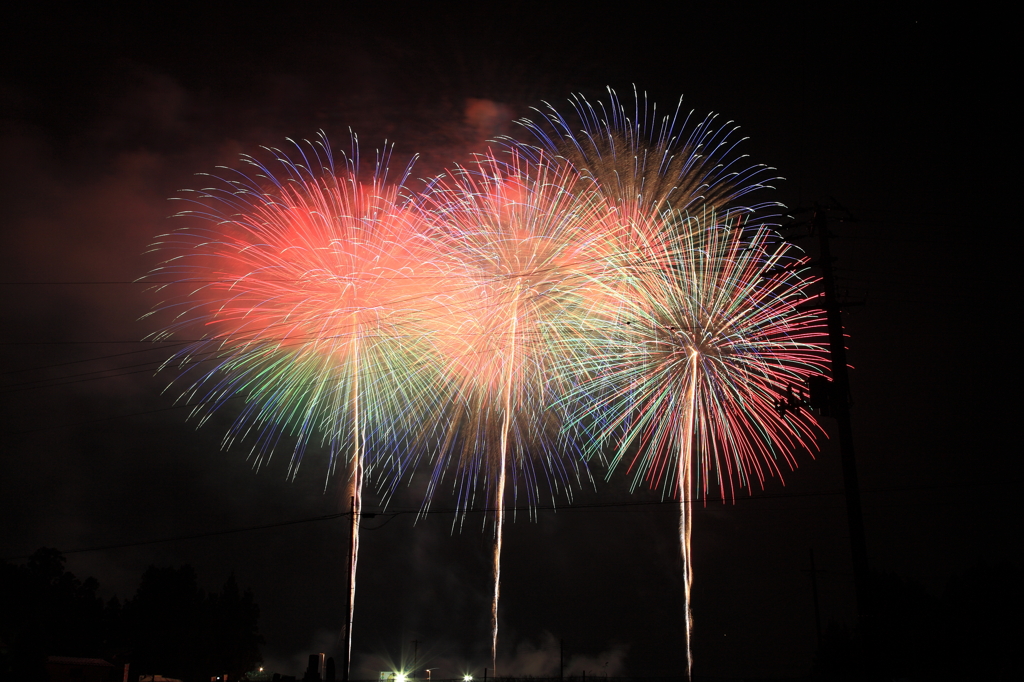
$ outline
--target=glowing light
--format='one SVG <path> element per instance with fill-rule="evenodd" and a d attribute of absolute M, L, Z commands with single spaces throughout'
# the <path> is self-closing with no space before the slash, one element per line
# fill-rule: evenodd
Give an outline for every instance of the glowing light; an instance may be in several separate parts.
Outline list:
<path fill-rule="evenodd" d="M 793 450 L 813 450 L 817 424 L 808 412 L 779 414 L 774 406 L 791 385 L 820 374 L 825 366 L 820 313 L 800 310 L 813 281 L 804 273 L 806 261 L 767 227 L 746 225 L 743 216 L 721 216 L 709 210 L 698 218 L 675 212 L 665 214 L 657 250 L 638 253 L 622 263 L 623 281 L 613 288 L 620 300 L 583 343 L 575 342 L 562 356 L 566 372 L 578 371 L 574 389 L 565 399 L 570 415 L 566 429 L 593 434 L 587 447 L 590 457 L 603 458 L 606 446 L 613 448 L 609 474 L 626 461 L 635 486 L 646 483 L 680 499 L 680 545 L 683 559 L 688 671 L 691 667 L 692 505 L 699 492 L 706 498 L 713 484 L 724 499 L 735 495 L 735 486 L 763 485 L 766 476 L 782 476 L 779 461 L 794 468 Z"/>
<path fill-rule="evenodd" d="M 776 177 L 773 169 L 762 164 L 748 164 L 745 155 L 735 152 L 741 140 L 734 137 L 739 126 L 712 113 L 701 119 L 682 109 L 683 99 L 666 115 L 660 115 L 656 105 L 634 89 L 633 102 L 623 101 L 613 89 L 608 88 L 608 101 L 591 102 L 578 94 L 570 99 L 575 116 L 569 119 L 549 104 L 537 111 L 536 119 L 524 118 L 517 122 L 533 137 L 533 145 L 506 137 L 506 143 L 528 155 L 553 154 L 565 157 L 586 177 L 592 179 L 601 191 L 622 214 L 642 222 L 667 210 L 696 212 L 728 209 L 750 213 L 779 207 L 775 201 L 746 203 L 748 196 L 768 187 Z"/>
<path fill-rule="evenodd" d="M 587 315 L 576 337 L 562 337 L 566 347 L 554 352 L 572 389 L 562 397 L 565 432 L 584 444 L 591 459 L 603 460 L 606 446 L 614 450 L 608 474 L 626 460 L 635 486 L 642 481 L 680 499 L 680 544 L 684 568 L 687 677 L 692 673 L 691 555 L 692 501 L 700 488 L 706 496 L 713 478 L 722 497 L 734 495 L 734 482 L 742 486 L 781 473 L 777 458 L 794 467 L 792 451 L 813 448 L 814 419 L 807 413 L 780 415 L 773 408 L 789 387 L 824 371 L 821 315 L 798 310 L 811 282 L 796 250 L 782 243 L 770 228 L 779 203 L 750 201 L 774 179 L 771 167 L 749 164 L 736 152 L 735 125 L 711 115 L 699 120 L 677 108 L 664 117 L 637 91 L 628 107 L 610 88 L 608 101 L 593 103 L 575 96 L 573 123 L 549 105 L 535 118 L 519 122 L 533 136 L 533 144 L 506 138 L 508 146 L 531 158 L 545 154 L 560 154 L 594 185 L 616 212 L 619 223 L 606 232 L 615 276 L 604 279 L 606 315 Z"/>
<path fill-rule="evenodd" d="M 677 469 L 684 422 L 693 421 L 698 457 L 695 475 L 704 496 L 714 485 L 722 498 L 733 498 L 736 486 L 763 485 L 766 476 L 782 476 L 779 459 L 788 467 L 794 467 L 793 450 L 812 448 L 817 428 L 809 412 L 779 414 L 774 406 L 790 386 L 822 373 L 826 364 L 820 312 L 802 309 L 814 280 L 806 275 L 806 258 L 765 227 L 747 226 L 742 218 L 708 212 L 699 217 L 678 215 L 662 237 L 662 248 L 657 254 L 638 254 L 627 273 L 617 306 L 592 330 L 585 347 L 590 355 L 563 355 L 567 371 L 579 367 L 580 374 L 570 400 L 576 399 L 574 425 L 599 431 L 587 447 L 593 457 L 610 441 L 616 445 L 610 469 L 628 460 L 634 487 L 642 482 L 671 494 L 679 493 L 678 483 L 668 472 Z"/>
<path fill-rule="evenodd" d="M 211 223 L 206 227 L 194 223 L 161 239 L 155 248 L 170 255 L 152 274 L 194 285 L 194 289 L 160 307 L 175 314 L 175 321 L 156 338 L 185 334 L 203 337 L 174 358 L 184 370 L 179 383 L 195 375 L 182 394 L 205 419 L 232 397 L 245 397 L 245 406 L 225 440 L 225 447 L 246 436 L 255 438 L 252 454 L 259 467 L 285 434 L 296 437 L 289 473 L 294 475 L 313 436 L 318 432 L 331 457 L 331 469 L 343 455 L 353 465 L 378 463 L 401 468 L 397 453 L 406 452 L 413 436 L 419 433 L 435 394 L 428 336 L 423 333 L 419 308 L 430 255 L 413 214 L 402 209 L 399 184 L 388 185 L 385 175 L 387 156 L 378 159 L 378 172 L 365 182 L 359 178 L 357 154 L 337 169 L 325 140 L 298 148 L 299 162 L 274 149 L 279 171 L 276 176 L 261 161 L 245 158 L 258 171 L 253 179 L 240 173 L 196 194 L 200 209 L 184 211 L 179 215 Z"/>
<path fill-rule="evenodd" d="M 662 118 L 638 95 L 630 112 L 612 91 L 608 104 L 572 100 L 582 131 L 550 106 L 535 120 L 521 121 L 534 143 L 506 139 L 506 149 L 433 180 L 423 193 L 413 196 L 403 185 L 409 171 L 389 184 L 385 152 L 370 177 L 360 176 L 358 151 L 336 166 L 326 140 L 297 145 L 293 157 L 272 149 L 274 168 L 246 156 L 255 173 L 215 178 L 215 187 L 195 193 L 190 225 L 162 238 L 155 248 L 167 258 L 152 274 L 192 286 L 157 308 L 175 318 L 157 338 L 198 338 L 170 362 L 182 370 L 177 382 L 201 424 L 234 397 L 243 399 L 238 417 L 224 438 L 225 448 L 246 439 L 258 468 L 286 436 L 295 439 L 288 473 L 295 476 L 307 446 L 318 441 L 330 455 L 330 473 L 343 464 L 358 514 L 365 477 L 376 475 L 386 493 L 424 460 L 430 469 L 424 511 L 442 486 L 450 483 L 463 513 L 481 500 L 493 509 L 492 667 L 496 664 L 503 527 L 509 498 L 535 505 L 590 477 L 585 460 L 608 462 L 609 474 L 625 464 L 635 486 L 645 484 L 680 498 L 680 543 L 684 568 L 687 670 L 691 671 L 692 502 L 713 490 L 724 499 L 795 464 L 794 451 L 811 448 L 817 426 L 807 412 L 775 412 L 789 388 L 825 371 L 820 314 L 801 309 L 811 284 L 802 255 L 777 237 L 770 223 L 776 202 L 749 202 L 772 178 L 772 168 L 745 163 L 735 152 L 734 126 L 675 113 Z M 354 591 L 358 536 L 349 570 Z"/>
<path fill-rule="evenodd" d="M 431 246 L 422 238 L 416 215 L 403 207 L 401 182 L 387 182 L 388 154 L 378 155 L 375 171 L 365 180 L 359 173 L 358 147 L 337 166 L 326 139 L 295 146 L 294 158 L 272 149 L 273 167 L 249 156 L 242 159 L 255 171 L 251 176 L 237 172 L 214 178 L 214 187 L 190 193 L 195 208 L 182 212 L 189 225 L 161 238 L 153 248 L 167 257 L 151 274 L 189 285 L 157 288 L 173 296 L 157 309 L 175 320 L 155 338 L 198 338 L 170 362 L 181 369 L 182 399 L 193 403 L 201 424 L 234 397 L 244 400 L 237 419 L 224 438 L 224 448 L 244 439 L 255 441 L 250 454 L 257 469 L 285 436 L 295 439 L 288 473 L 296 475 L 308 444 L 317 440 L 330 456 L 329 473 L 341 462 L 348 471 L 349 489 L 343 499 L 354 498 L 354 513 L 360 513 L 364 476 L 379 468 L 386 483 L 396 484 L 437 418 L 434 410 L 440 403 L 429 336 L 422 324 L 423 283 L 430 280 Z M 354 592 L 359 535 L 348 570 Z"/>
<path fill-rule="evenodd" d="M 434 226 L 432 236 L 447 272 L 435 298 L 445 311 L 431 320 L 438 328 L 434 335 L 455 397 L 448 418 L 452 427 L 442 452 L 435 460 L 426 504 L 448 472 L 453 472 L 460 506 L 469 507 L 479 485 L 494 508 L 494 532 L 492 620 L 492 667 L 496 662 L 502 536 L 508 483 L 513 498 L 524 497 L 531 506 L 539 500 L 541 482 L 546 480 L 552 495 L 580 476 L 580 462 L 572 443 L 559 439 L 560 426 L 549 406 L 563 389 L 552 349 L 599 300 L 604 231 L 598 228 L 612 216 L 599 194 L 564 162 L 554 162 L 541 155 L 533 162 L 513 152 L 501 160 L 491 154 L 471 168 L 459 167 L 446 179 L 437 181 L 419 204 Z"/>

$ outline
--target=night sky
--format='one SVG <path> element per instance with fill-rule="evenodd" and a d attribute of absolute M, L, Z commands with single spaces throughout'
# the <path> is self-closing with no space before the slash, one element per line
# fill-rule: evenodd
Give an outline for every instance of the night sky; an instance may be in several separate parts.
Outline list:
<path fill-rule="evenodd" d="M 308 652 L 335 654 L 342 618 L 347 519 L 341 517 L 198 538 L 139 543 L 328 516 L 347 509 L 338 478 L 327 479 L 326 453 L 311 449 L 295 480 L 286 480 L 287 448 L 256 473 L 242 448 L 223 452 L 219 441 L 235 416 L 229 406 L 199 430 L 154 368 L 170 351 L 140 340 L 156 329 L 141 318 L 156 301 L 137 280 L 156 264 L 146 245 L 175 225 L 172 197 L 218 165 L 239 167 L 238 155 L 325 132 L 339 149 L 354 129 L 366 154 L 388 139 L 402 162 L 419 152 L 416 176 L 427 177 L 479 150 L 543 100 L 564 109 L 575 91 L 599 99 L 608 85 L 629 96 L 634 85 L 667 110 L 683 95 L 685 108 L 739 122 L 751 161 L 774 166 L 783 178 L 775 198 L 794 208 L 834 196 L 858 220 L 834 225 L 837 276 L 846 295 L 866 304 L 847 310 L 855 432 L 871 568 L 898 573 L 937 593 L 949 577 L 979 564 L 1020 560 L 1020 444 L 1011 433 L 1019 397 L 1013 321 L 1021 305 L 1011 286 L 1019 247 L 1015 158 L 1021 144 L 1004 69 L 1010 54 L 996 27 L 1002 19 L 907 11 L 861 14 L 681 8 L 669 12 L 624 2 L 607 10 L 516 7 L 443 9 L 401 4 L 357 9 L 336 2 L 324 9 L 291 3 L 268 10 L 170 4 L 146 12 L 29 7 L 6 15 L 0 79 L 2 434 L 0 469 L 0 557 L 20 561 L 41 545 L 65 551 L 70 571 L 100 580 L 103 596 L 131 597 L 146 566 L 192 564 L 206 589 L 217 589 L 232 570 L 261 606 L 267 667 L 300 675 Z M 595 465 L 596 487 L 579 490 L 558 510 L 520 511 L 505 533 L 499 666 L 501 674 L 556 674 L 559 639 L 564 639 L 569 673 L 671 675 L 681 670 L 682 595 L 676 505 L 647 490 L 630 493 L 624 475 L 606 482 Z M 694 525 L 694 656 L 701 675 L 799 674 L 809 668 L 816 642 L 808 564 L 816 553 L 823 619 L 853 623 L 855 606 L 840 465 L 832 420 L 823 420 L 832 437 L 816 455 L 797 453 L 799 468 L 726 504 L 714 499 L 696 509 Z M 417 510 L 425 482 L 420 475 L 391 499 L 384 514 L 364 520 L 355 619 L 353 676 L 370 677 L 409 656 L 417 639 L 422 665 L 449 677 L 489 665 L 490 534 L 481 532 L 483 515 L 469 514 L 460 533 L 449 511 L 414 521 Z M 369 495 L 365 510 L 380 510 L 381 500 Z"/>

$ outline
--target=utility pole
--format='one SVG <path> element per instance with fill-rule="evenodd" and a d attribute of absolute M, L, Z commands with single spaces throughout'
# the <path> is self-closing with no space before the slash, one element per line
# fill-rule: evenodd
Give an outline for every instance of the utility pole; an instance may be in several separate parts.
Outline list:
<path fill-rule="evenodd" d="M 350 666 L 350 658 L 352 635 L 353 583 L 352 566 L 355 550 L 356 535 L 357 513 L 355 506 L 355 495 L 350 497 L 350 535 L 347 556 L 346 572 L 347 576 L 345 619 L 341 674 L 341 682 L 349 682 Z"/>
<path fill-rule="evenodd" d="M 818 238 L 819 255 L 816 264 L 821 270 L 828 335 L 831 364 L 831 381 L 824 387 L 825 395 L 815 395 L 815 383 L 811 384 L 809 401 L 790 400 L 779 402 L 779 410 L 797 409 L 809 405 L 823 407 L 822 414 L 836 418 L 837 422 L 847 513 L 858 615 L 862 623 L 870 617 L 871 608 L 869 567 L 850 413 L 850 390 L 844 331 L 841 311 L 841 307 L 858 304 L 838 301 L 830 244 L 831 235 L 828 228 L 828 212 L 830 207 L 848 214 L 833 198 L 831 207 L 816 204 L 810 209 L 797 209 L 797 213 L 811 211 L 810 229 Z M 782 227 L 794 227 L 801 223 L 791 223 Z"/>
<path fill-rule="evenodd" d="M 827 209 L 815 205 L 812 221 L 812 230 L 817 233 L 819 244 L 819 258 L 825 297 L 831 363 L 832 393 L 829 397 L 833 414 L 837 421 L 848 519 L 858 612 L 862 622 L 871 610 L 868 559 L 850 413 L 850 391 L 844 332 L 840 305 L 838 301 L 830 249 Z"/>

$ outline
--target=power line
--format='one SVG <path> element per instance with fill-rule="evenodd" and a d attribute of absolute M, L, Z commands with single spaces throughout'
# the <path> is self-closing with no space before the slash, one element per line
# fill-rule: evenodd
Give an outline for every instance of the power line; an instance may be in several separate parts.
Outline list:
<path fill-rule="evenodd" d="M 154 343 L 167 344 L 154 347 L 111 354 L 84 359 L 33 367 L 21 368 L 0 372 L 0 376 L 25 372 L 38 371 L 77 364 L 81 364 L 91 362 L 158 350 L 163 350 L 176 345 L 186 345 L 186 342 L 176 341 L 134 341 L 125 343 Z M 0 342 L 0 345 L 9 345 L 8 342 Z M 109 343 L 107 342 L 95 342 L 98 343 Z"/>
<path fill-rule="evenodd" d="M 193 540 L 337 519 L 350 516 L 351 512 L 334 513 L 276 522 L 153 539 L 90 546 L 61 551 L 62 555 L 129 548 L 164 543 Z M 538 511 L 565 512 L 612 512 L 625 513 L 645 507 L 653 507 L 675 512 L 680 504 L 678 499 L 594 503 L 582 504 L 517 506 L 504 508 L 506 513 L 529 513 Z M 359 515 L 365 518 L 388 517 L 386 521 L 374 527 L 363 526 L 364 530 L 378 530 L 400 516 L 417 515 L 460 515 L 494 513 L 496 508 L 463 509 L 455 507 L 436 509 L 406 509 L 391 511 L 364 512 Z M 765 493 L 726 500 L 711 500 L 715 504 L 734 504 L 766 500 L 824 497 L 836 497 L 844 494 L 844 490 L 803 492 Z M 887 493 L 971 487 L 1007 487 L 1011 482 L 987 482 L 971 484 L 895 486 L 881 489 L 865 491 L 868 495 Z M 27 559 L 29 555 L 5 557 L 4 561 Z M 705 507 L 709 506 L 708 501 L 700 499 L 688 501 L 692 503 L 704 502 Z M 887 502 L 886 507 L 899 506 Z"/>

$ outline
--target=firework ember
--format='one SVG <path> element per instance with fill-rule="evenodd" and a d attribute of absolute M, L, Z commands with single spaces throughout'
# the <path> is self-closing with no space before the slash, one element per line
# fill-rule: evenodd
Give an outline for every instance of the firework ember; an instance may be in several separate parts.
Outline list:
<path fill-rule="evenodd" d="M 635 486 L 644 482 L 680 499 L 680 538 L 683 557 L 688 666 L 693 664 L 688 641 L 693 619 L 690 614 L 692 505 L 699 492 L 706 499 L 712 485 L 723 499 L 734 496 L 735 486 L 763 485 L 766 476 L 781 475 L 780 461 L 794 467 L 793 451 L 813 448 L 816 425 L 809 412 L 781 415 L 774 408 L 789 388 L 823 372 L 826 359 L 819 344 L 821 337 L 820 313 L 799 308 L 809 298 L 806 262 L 767 227 L 745 227 L 743 215 L 719 217 L 710 210 L 697 218 L 676 212 L 666 215 L 656 247 L 623 263 L 624 280 L 609 288 L 619 296 L 619 303 L 588 336 L 573 345 L 586 351 L 561 354 L 566 371 L 578 370 L 568 425 L 575 432 L 592 428 L 595 436 L 587 445 L 591 456 L 603 457 L 606 445 L 613 446 L 609 472 L 626 461 Z"/>
<path fill-rule="evenodd" d="M 609 473 L 626 459 L 636 484 L 642 480 L 680 499 L 680 541 L 684 574 L 687 674 L 692 672 L 691 558 L 692 504 L 699 486 L 706 497 L 712 479 L 723 497 L 734 495 L 733 482 L 749 486 L 753 477 L 763 484 L 765 473 L 781 475 L 778 459 L 793 467 L 792 451 L 812 448 L 815 423 L 807 412 L 782 417 L 773 408 L 788 388 L 824 371 L 821 313 L 800 310 L 812 281 L 797 251 L 777 238 L 769 222 L 778 203 L 745 203 L 751 193 L 768 187 L 771 168 L 745 165 L 730 139 L 736 126 L 715 128 L 716 117 L 709 116 L 693 124 L 676 110 L 663 118 L 638 95 L 630 112 L 611 90 L 608 105 L 573 99 L 579 130 L 550 105 L 537 120 L 519 121 L 535 138 L 534 144 L 505 140 L 524 154 L 560 154 L 592 181 L 617 214 L 619 223 L 608 232 L 615 259 L 602 301 L 616 300 L 604 315 L 590 315 L 585 322 L 599 325 L 576 336 L 556 353 L 567 374 L 578 373 L 571 392 L 564 396 L 566 431 L 578 435 L 590 428 L 595 437 L 584 440 L 590 456 L 602 458 L 609 443 L 613 450 Z"/>
<path fill-rule="evenodd" d="M 402 182 L 387 183 L 388 154 L 379 155 L 369 180 L 360 180 L 358 146 L 353 138 L 353 155 L 337 168 L 325 138 L 314 144 L 296 145 L 296 159 L 273 149 L 273 169 L 253 158 L 244 158 L 256 172 L 218 178 L 215 187 L 191 193 L 196 207 L 179 214 L 191 220 L 189 226 L 165 236 L 154 247 L 169 256 L 152 275 L 191 286 L 188 294 L 160 306 L 176 319 L 160 336 L 199 337 L 172 360 L 182 369 L 183 399 L 193 401 L 201 422 L 236 396 L 245 403 L 223 446 L 254 435 L 251 457 L 258 468 L 285 435 L 295 439 L 289 471 L 294 477 L 310 442 L 317 438 L 330 455 L 330 471 L 342 461 L 350 482 L 343 500 L 353 499 L 353 514 L 359 513 L 365 476 L 378 467 L 387 486 L 396 483 L 437 418 L 434 412 L 439 403 L 428 332 L 423 326 L 424 282 L 437 281 L 428 266 L 432 253 L 422 238 L 416 215 L 401 206 Z M 350 579 L 354 591 L 358 535 L 354 533 Z"/>
<path fill-rule="evenodd" d="M 194 193 L 189 226 L 164 237 L 156 248 L 168 257 L 153 274 L 192 287 L 162 307 L 176 319 L 162 334 L 198 337 L 172 361 L 183 370 L 177 381 L 203 420 L 235 396 L 244 403 L 224 446 L 250 436 L 257 467 L 285 435 L 296 439 L 289 472 L 296 473 L 304 451 L 317 438 L 330 454 L 331 470 L 343 462 L 357 514 L 365 477 L 375 473 L 386 492 L 424 462 L 430 471 L 423 509 L 449 484 L 463 513 L 481 501 L 493 511 L 493 595 L 491 607 L 491 666 L 496 666 L 503 526 L 509 501 L 534 506 L 545 496 L 566 495 L 589 475 L 586 460 L 608 463 L 609 475 L 627 461 L 634 486 L 645 483 L 679 499 L 685 604 L 687 671 L 691 671 L 692 502 L 712 490 L 723 499 L 795 465 L 794 452 L 811 448 L 817 425 L 806 410 L 780 414 L 774 407 L 792 386 L 824 372 L 820 313 L 804 308 L 813 282 L 801 253 L 778 238 L 770 221 L 779 204 L 748 202 L 772 178 L 770 167 L 746 164 L 735 152 L 734 125 L 673 114 L 662 118 L 638 96 L 631 113 L 612 92 L 608 105 L 573 100 L 580 131 L 550 106 L 536 121 L 520 121 L 534 142 L 503 139 L 504 148 L 434 179 L 416 196 L 404 189 L 408 170 L 394 183 L 387 182 L 388 153 L 378 155 L 374 172 L 361 179 L 357 151 L 336 168 L 326 140 L 296 146 L 296 158 L 273 150 L 274 169 L 247 157 L 255 174 L 219 177 L 215 187 Z M 355 534 L 349 574 L 353 585 L 359 537 Z"/>
<path fill-rule="evenodd" d="M 600 255 L 610 247 L 605 236 L 613 215 L 597 192 L 568 165 L 541 158 L 531 163 L 513 151 L 500 160 L 492 154 L 470 168 L 457 168 L 448 179 L 438 180 L 420 203 L 434 225 L 433 237 L 448 273 L 436 294 L 445 311 L 432 320 L 439 327 L 435 334 L 457 400 L 450 406 L 450 439 L 435 462 L 430 494 L 441 483 L 447 470 L 455 471 L 457 495 L 463 508 L 470 506 L 479 486 L 494 509 L 494 589 L 492 605 L 492 666 L 496 661 L 501 546 L 507 496 L 536 505 L 545 481 L 553 494 L 581 475 L 575 443 L 558 437 L 561 426 L 550 406 L 565 391 L 555 353 L 598 305 L 608 260 Z"/>

